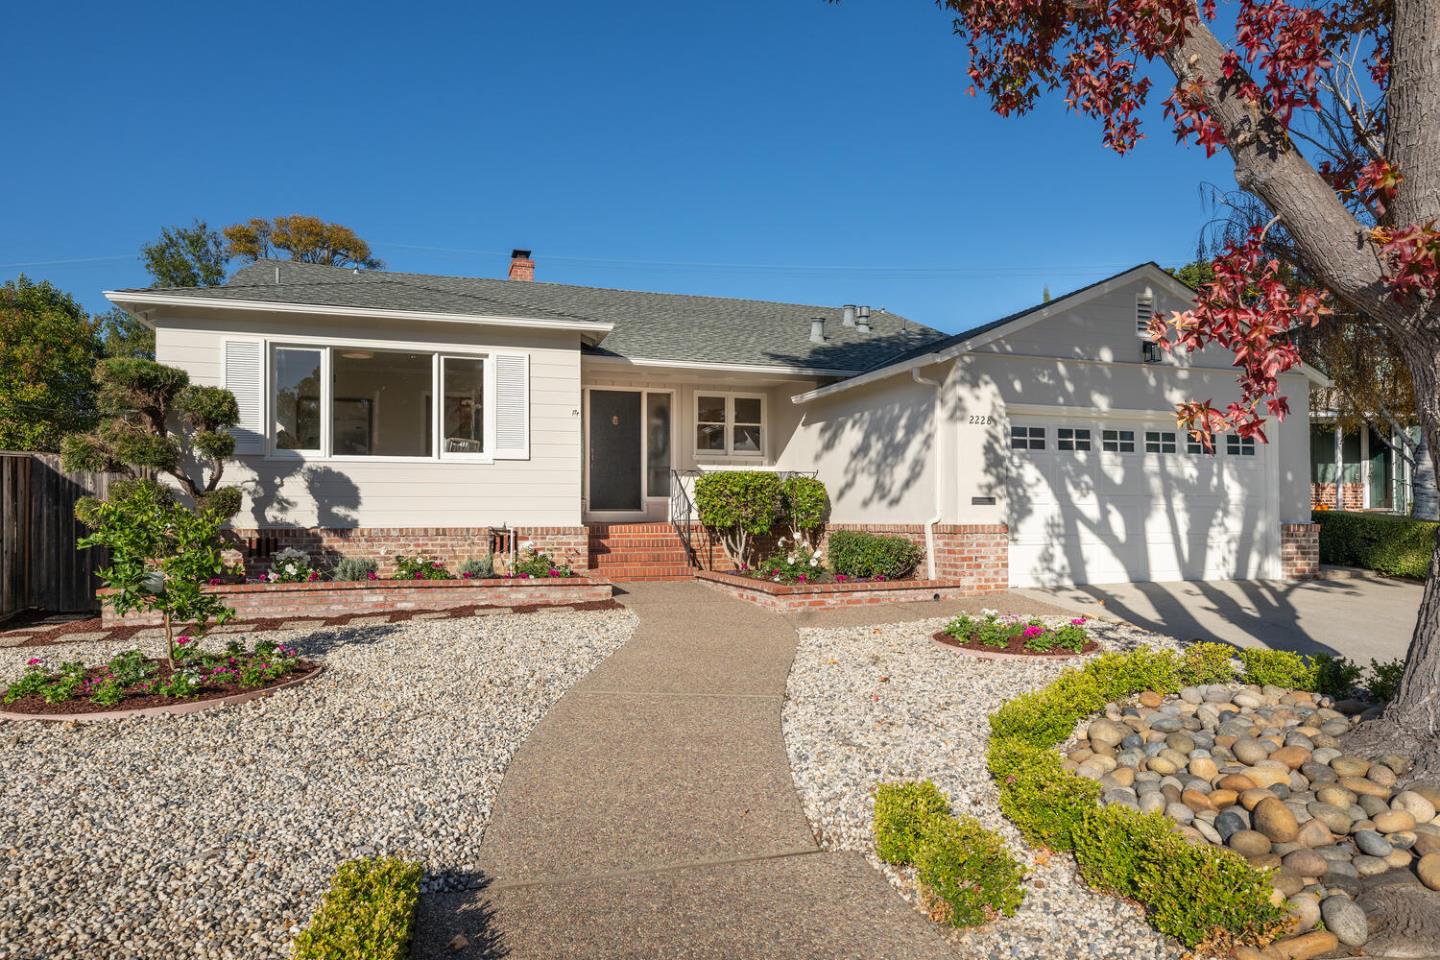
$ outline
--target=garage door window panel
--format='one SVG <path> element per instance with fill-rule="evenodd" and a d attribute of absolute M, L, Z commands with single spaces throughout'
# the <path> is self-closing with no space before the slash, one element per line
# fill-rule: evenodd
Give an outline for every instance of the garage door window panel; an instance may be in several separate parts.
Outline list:
<path fill-rule="evenodd" d="M 1145 431 L 1145 452 L 1153 454 L 1172 454 L 1176 452 L 1176 436 L 1175 432 Z"/>
<path fill-rule="evenodd" d="M 1102 434 L 1102 450 L 1106 452 L 1119 453 L 1135 453 L 1135 431 L 1131 430 L 1111 429 L 1103 429 Z"/>
<path fill-rule="evenodd" d="M 1011 448 L 1015 450 L 1046 450 L 1046 428 L 1035 426 L 1011 426 Z"/>
<path fill-rule="evenodd" d="M 1089 451 L 1091 447 L 1091 431 L 1087 428 L 1057 428 L 1057 449 L 1063 451 Z"/>
<path fill-rule="evenodd" d="M 1256 444 L 1253 437 L 1243 438 L 1235 434 L 1226 434 L 1226 455 L 1252 457 L 1256 455 Z"/>

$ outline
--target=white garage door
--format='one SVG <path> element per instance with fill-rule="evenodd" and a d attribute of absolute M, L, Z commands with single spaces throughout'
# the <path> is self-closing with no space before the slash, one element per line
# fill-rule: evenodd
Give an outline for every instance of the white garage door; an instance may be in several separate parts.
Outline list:
<path fill-rule="evenodd" d="M 1229 434 L 1219 437 L 1215 454 L 1208 454 L 1183 431 L 1162 420 L 1011 417 L 1007 509 L 1011 536 L 1009 561 L 1011 586 L 1024 586 L 1263 577 L 1271 570 L 1266 501 L 1266 445 Z"/>

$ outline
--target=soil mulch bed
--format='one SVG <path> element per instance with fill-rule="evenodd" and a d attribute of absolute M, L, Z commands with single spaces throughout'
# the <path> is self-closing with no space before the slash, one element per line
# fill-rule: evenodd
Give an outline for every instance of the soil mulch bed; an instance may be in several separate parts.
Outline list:
<path fill-rule="evenodd" d="M 932 635 L 934 640 L 943 644 L 961 649 L 984 653 L 1015 655 L 1039 658 L 1061 658 L 1081 656 L 1100 650 L 1100 643 L 1090 639 L 1079 652 L 1059 647 L 1044 651 L 1035 651 L 1025 647 L 1025 639 L 1021 636 L 1011 637 L 1005 647 L 998 647 L 987 645 L 977 641 L 962 642 L 942 631 Z"/>
<path fill-rule="evenodd" d="M 142 693 L 128 693 L 119 703 L 102 705 L 80 697 L 54 704 L 48 703 L 38 694 L 32 694 L 8 703 L 0 703 L 0 711 L 15 713 L 55 716 L 67 716 L 171 706 L 175 707 L 247 693 L 258 693 L 313 676 L 321 668 L 319 663 L 297 659 L 294 670 L 271 682 L 257 687 L 244 687 L 236 681 L 221 683 L 205 683 L 194 696 L 181 698 Z M 167 681 L 173 671 L 165 664 L 161 662 L 150 680 Z M 97 667 L 87 670 L 87 678 L 97 675 L 104 668 Z"/>

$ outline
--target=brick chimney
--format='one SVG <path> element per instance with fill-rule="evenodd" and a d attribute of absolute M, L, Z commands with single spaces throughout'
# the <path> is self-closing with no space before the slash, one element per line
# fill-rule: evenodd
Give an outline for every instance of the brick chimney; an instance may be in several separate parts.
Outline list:
<path fill-rule="evenodd" d="M 512 252 L 512 258 L 509 265 L 508 279 L 514 281 L 534 281 L 535 263 L 531 256 L 531 250 L 515 249 Z"/>

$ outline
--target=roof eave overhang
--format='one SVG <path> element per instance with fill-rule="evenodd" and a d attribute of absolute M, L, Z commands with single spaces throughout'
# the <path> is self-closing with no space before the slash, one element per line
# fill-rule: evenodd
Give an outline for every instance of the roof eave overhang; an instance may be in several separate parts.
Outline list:
<path fill-rule="evenodd" d="M 103 291 L 108 300 L 137 314 L 149 327 L 154 325 L 150 316 L 160 307 L 197 307 L 212 309 L 355 318 L 411 320 L 578 332 L 589 343 L 599 343 L 614 327 L 614 323 L 582 320 L 573 321 L 521 316 L 499 316 L 293 303 L 243 300 L 226 298 L 177 296 L 139 291 Z"/>
<path fill-rule="evenodd" d="M 748 364 L 641 357 L 616 356 L 585 356 L 582 362 L 586 364 L 600 364 L 621 366 L 664 367 L 688 370 L 706 370 L 731 373 L 779 374 L 783 375 L 826 378 L 855 376 L 860 371 L 782 365 Z"/>

